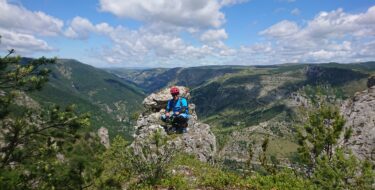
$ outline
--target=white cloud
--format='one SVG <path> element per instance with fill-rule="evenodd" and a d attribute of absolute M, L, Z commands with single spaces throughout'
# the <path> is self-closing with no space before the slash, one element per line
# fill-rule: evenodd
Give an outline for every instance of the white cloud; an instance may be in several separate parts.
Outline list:
<path fill-rule="evenodd" d="M 260 32 L 261 35 L 264 35 L 272 37 L 283 37 L 292 35 L 296 33 L 300 30 L 297 24 L 294 22 L 286 20 L 284 20 L 272 26 L 265 30 Z"/>
<path fill-rule="evenodd" d="M 215 57 L 220 56 L 229 56 L 231 50 L 222 44 L 217 46 L 204 44 L 199 46 L 194 46 L 184 41 L 178 34 L 168 33 L 155 33 L 151 32 L 146 28 L 142 28 L 138 30 L 130 30 L 124 27 L 118 26 L 111 31 L 108 35 L 115 45 L 113 48 L 105 48 L 99 53 L 101 57 L 112 63 L 126 63 L 134 65 L 139 64 L 147 65 L 149 66 L 155 64 L 161 66 L 182 66 L 185 64 L 190 62 L 191 65 L 196 64 L 200 60 L 211 56 Z"/>
<path fill-rule="evenodd" d="M 48 45 L 46 41 L 37 38 L 32 35 L 13 32 L 8 31 L 3 29 L 0 29 L 1 39 L 0 48 L 3 52 L 4 51 L 12 49 L 15 49 L 17 53 L 26 54 L 32 54 L 33 52 L 40 51 L 51 51 L 54 49 Z"/>
<path fill-rule="evenodd" d="M 220 29 L 216 30 L 208 30 L 201 35 L 200 38 L 201 41 L 208 42 L 215 41 L 224 40 L 228 38 L 228 36 L 225 30 L 226 29 Z"/>
<path fill-rule="evenodd" d="M 301 9 L 295 8 L 291 11 L 291 14 L 296 16 L 299 15 L 300 15 L 301 11 L 299 10 Z"/>
<path fill-rule="evenodd" d="M 333 58 L 337 56 L 338 54 L 339 56 L 339 52 L 329 51 L 321 49 L 321 50 L 310 52 L 308 53 L 308 57 L 309 56 L 314 59 L 319 60 L 328 60 Z"/>
<path fill-rule="evenodd" d="M 86 39 L 88 38 L 90 33 L 96 31 L 96 29 L 95 27 L 88 19 L 80 17 L 76 17 L 71 21 L 70 25 L 66 31 L 64 32 L 65 36 L 66 36 L 70 38 L 77 38 Z M 103 26 L 100 27 L 103 28 Z"/>
<path fill-rule="evenodd" d="M 60 34 L 62 30 L 63 25 L 64 25 L 62 20 L 56 18 L 39 11 L 32 12 L 20 6 L 17 6 L 9 3 L 5 0 L 0 0 L 0 27 L 7 30 L 27 34 L 36 34 L 46 36 L 55 36 Z"/>
<path fill-rule="evenodd" d="M 94 51 L 91 53 L 97 55 L 97 58 L 109 63 L 120 64 L 128 63 L 132 65 L 145 64 L 151 67 L 154 64 L 166 66 L 182 66 L 187 63 L 194 64 L 199 64 L 199 62 L 209 57 L 225 57 L 234 55 L 236 51 L 226 46 L 222 41 L 228 37 L 224 29 L 211 30 L 203 31 L 198 29 L 194 30 L 191 28 L 181 28 L 163 24 L 155 23 L 141 27 L 136 30 L 129 29 L 120 25 L 115 27 L 105 23 L 94 24 L 86 18 L 76 17 L 70 23 L 70 25 L 65 32 L 65 35 L 72 38 L 85 39 L 89 37 L 89 34 L 94 33 L 107 36 L 113 43 L 113 47 L 104 47 L 99 50 Z M 193 34 L 203 33 L 200 38 L 204 44 L 198 45 L 193 45 L 183 40 L 180 36 L 181 31 L 191 32 Z"/>
<path fill-rule="evenodd" d="M 129 0 L 125 1 L 109 0 L 100 0 L 100 10 L 108 12 L 120 17 L 130 18 L 150 23 L 155 22 L 161 22 L 184 27 L 198 27 L 202 28 L 215 27 L 219 27 L 225 22 L 224 14 L 220 10 L 222 5 L 216 0 L 167 0 L 149 1 Z"/>
<path fill-rule="evenodd" d="M 267 37 L 266 41 L 255 45 L 245 46 L 241 47 L 241 59 L 249 58 L 255 62 L 264 63 L 303 62 L 329 62 L 333 61 L 340 62 L 366 61 L 375 59 L 375 55 L 370 52 L 375 52 L 375 5 L 363 13 L 352 14 L 346 13 L 343 9 L 339 9 L 329 12 L 321 12 L 314 18 L 303 25 L 299 25 L 295 22 L 286 20 L 281 21 L 260 32 L 259 34 Z"/>
<path fill-rule="evenodd" d="M 370 8 L 367 12 L 355 14 L 349 14 L 340 9 L 329 12 L 321 12 L 313 19 L 302 24 L 287 20 L 281 21 L 258 33 L 266 37 L 264 41 L 249 45 L 244 45 L 236 49 L 228 47 L 223 41 L 229 37 L 224 28 L 216 29 L 204 29 L 197 27 L 184 27 L 162 22 L 154 22 L 145 25 L 134 31 L 122 26 L 111 26 L 106 23 L 93 24 L 85 18 L 73 19 L 70 28 L 79 36 L 84 36 L 89 31 L 108 36 L 113 43 L 113 47 L 107 47 L 93 53 L 97 54 L 97 58 L 110 63 L 124 64 L 130 66 L 164 66 L 168 67 L 179 66 L 188 66 L 206 64 L 274 64 L 288 62 L 328 62 L 332 61 L 343 62 L 362 61 L 374 59 L 375 45 L 374 12 L 375 8 Z M 181 38 L 181 32 L 186 32 L 201 41 L 201 45 L 193 45 Z"/>
<path fill-rule="evenodd" d="M 62 20 L 51 16 L 43 12 L 37 11 L 34 12 L 26 9 L 21 6 L 9 3 L 7 0 L 0 0 L 0 34 L 2 37 L 0 46 L 1 52 L 10 49 L 15 49 L 19 53 L 23 54 L 30 55 L 35 52 L 44 52 L 56 50 L 50 47 L 46 41 L 39 37 L 46 36 L 57 36 L 62 33 L 62 29 L 64 24 Z"/>
<path fill-rule="evenodd" d="M 93 47 L 89 50 L 91 58 L 104 62 L 132 66 L 163 66 L 167 67 L 180 66 L 191 66 L 209 64 L 272 64 L 288 62 L 327 62 L 332 61 L 343 62 L 375 60 L 375 6 L 369 8 L 366 12 L 354 14 L 346 12 L 342 9 L 326 12 L 320 12 L 314 18 L 303 23 L 287 20 L 283 20 L 257 33 L 265 37 L 255 44 L 243 45 L 239 48 L 232 48 L 223 43 L 229 36 L 224 28 L 225 16 L 221 9 L 226 6 L 247 2 L 247 0 L 170 0 L 142 1 L 130 0 L 126 1 L 100 0 L 100 10 L 115 14 L 120 17 L 135 19 L 145 23 L 137 29 L 130 29 L 121 25 L 115 26 L 105 23 L 92 23 L 89 19 L 78 16 L 69 21 L 65 28 L 63 21 L 41 12 L 32 12 L 22 7 L 11 4 L 4 0 L 0 0 L 0 33 L 3 37 L 0 50 L 15 48 L 19 52 L 30 53 L 36 51 L 54 51 L 43 38 L 47 36 L 63 36 L 74 39 L 88 39 L 94 34 L 108 37 L 111 43 L 104 47 Z M 290 14 L 300 14 L 300 9 L 293 9 Z M 194 38 L 193 42 L 189 38 Z"/>
<path fill-rule="evenodd" d="M 114 27 L 105 22 L 94 25 L 91 21 L 86 18 L 81 17 L 77 16 L 71 21 L 69 27 L 65 30 L 64 35 L 69 38 L 78 39 L 88 39 L 92 33 L 99 34 L 107 35 L 111 37 L 115 29 Z M 117 28 L 122 28 L 122 26 L 121 26 Z"/>
<path fill-rule="evenodd" d="M 264 53 L 268 53 L 272 51 L 272 44 L 268 42 L 269 43 L 257 43 L 251 46 L 241 46 L 241 51 L 246 53 L 253 54 Z"/>

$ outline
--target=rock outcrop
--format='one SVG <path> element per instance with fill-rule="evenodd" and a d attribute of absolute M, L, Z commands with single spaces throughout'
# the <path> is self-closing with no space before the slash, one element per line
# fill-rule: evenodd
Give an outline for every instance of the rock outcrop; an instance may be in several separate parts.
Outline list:
<path fill-rule="evenodd" d="M 157 149 L 157 144 L 153 138 L 156 134 L 167 140 L 164 149 L 171 148 L 191 154 L 196 155 L 199 160 L 204 161 L 209 161 L 214 157 L 216 150 L 216 140 L 214 135 L 211 131 L 209 125 L 201 123 L 197 120 L 197 116 L 195 112 L 195 105 L 189 102 L 189 111 L 191 115 L 188 124 L 188 133 L 173 135 L 168 135 L 165 131 L 163 127 L 165 124 L 160 119 L 161 115 L 165 112 L 165 108 L 168 100 L 172 98 L 168 88 L 157 93 L 153 93 L 144 99 L 143 104 L 146 110 L 138 117 L 137 124 L 135 127 L 134 140 L 131 146 L 133 147 L 136 153 L 141 153 L 146 148 L 153 150 Z M 184 87 L 179 86 L 181 97 L 190 98 L 190 95 L 188 89 Z"/>
<path fill-rule="evenodd" d="M 341 144 L 351 149 L 353 153 L 357 156 L 362 159 L 368 159 L 374 163 L 375 163 L 375 84 L 369 85 L 368 89 L 364 91 L 356 93 L 354 97 L 346 102 L 342 107 L 342 112 L 346 120 L 345 129 L 352 129 L 352 135 L 348 141 L 343 140 Z M 370 78 L 368 84 L 372 84 L 371 80 L 375 80 Z"/>
<path fill-rule="evenodd" d="M 110 142 L 108 133 L 108 129 L 104 127 L 101 127 L 98 131 L 98 135 L 100 139 L 101 144 L 105 146 L 107 148 L 111 147 L 110 146 Z"/>
<path fill-rule="evenodd" d="M 370 88 L 374 86 L 375 86 L 375 76 L 371 76 L 371 78 L 370 76 L 367 83 L 367 87 Z"/>

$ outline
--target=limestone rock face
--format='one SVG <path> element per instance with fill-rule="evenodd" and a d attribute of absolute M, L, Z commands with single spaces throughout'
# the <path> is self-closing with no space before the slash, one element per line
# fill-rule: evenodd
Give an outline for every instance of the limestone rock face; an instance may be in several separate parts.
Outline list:
<path fill-rule="evenodd" d="M 101 127 L 98 131 L 98 135 L 100 139 L 101 144 L 102 144 L 107 148 L 111 147 L 110 146 L 109 136 L 108 133 L 108 129 L 104 127 Z"/>
<path fill-rule="evenodd" d="M 214 135 L 211 131 L 209 125 L 198 122 L 195 110 L 195 105 L 189 102 L 189 112 L 191 116 L 188 123 L 188 132 L 183 134 L 169 135 L 166 133 L 163 127 L 165 124 L 160 119 L 161 115 L 165 112 L 165 108 L 168 100 L 172 98 L 169 92 L 169 87 L 157 93 L 154 93 L 144 99 L 143 104 L 146 109 L 139 117 L 137 121 L 137 125 L 135 127 L 134 140 L 131 146 L 133 147 L 136 153 L 141 153 L 144 148 L 146 147 L 152 150 L 158 148 L 153 138 L 156 134 L 167 140 L 164 149 L 170 148 L 190 154 L 196 155 L 201 161 L 210 161 L 216 153 L 216 139 Z M 187 88 L 179 86 L 181 97 L 190 98 Z"/>
<path fill-rule="evenodd" d="M 346 101 L 342 108 L 342 112 L 346 119 L 346 123 L 345 128 L 347 129 L 352 128 L 353 134 L 347 142 L 343 141 L 341 144 L 351 149 L 355 155 L 362 159 L 368 159 L 374 163 L 375 163 L 375 86 L 372 87 L 362 92 L 356 93 L 354 97 L 350 100 Z"/>
<path fill-rule="evenodd" d="M 371 78 L 370 76 L 367 83 L 367 87 L 370 88 L 374 86 L 375 86 L 375 76 L 371 76 Z"/>

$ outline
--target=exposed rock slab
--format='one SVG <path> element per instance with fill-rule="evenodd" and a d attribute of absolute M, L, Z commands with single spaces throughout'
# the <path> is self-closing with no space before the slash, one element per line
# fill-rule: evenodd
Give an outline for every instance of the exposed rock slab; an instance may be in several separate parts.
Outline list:
<path fill-rule="evenodd" d="M 342 141 L 341 145 L 347 146 L 357 156 L 362 159 L 368 159 L 374 163 L 375 163 L 375 86 L 372 87 L 362 92 L 356 93 L 354 97 L 350 100 L 346 101 L 342 108 L 342 113 L 346 119 L 346 123 L 345 128 L 347 129 L 352 128 L 353 131 L 352 135 L 348 141 Z"/>

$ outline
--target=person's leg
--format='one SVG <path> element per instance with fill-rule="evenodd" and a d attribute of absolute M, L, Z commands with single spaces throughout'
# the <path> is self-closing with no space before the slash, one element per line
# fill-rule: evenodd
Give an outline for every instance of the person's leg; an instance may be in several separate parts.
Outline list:
<path fill-rule="evenodd" d="M 161 115 L 161 118 L 160 119 L 165 122 L 166 122 L 167 118 L 165 114 Z"/>
<path fill-rule="evenodd" d="M 173 123 L 172 121 L 172 126 L 169 126 L 171 119 L 173 120 L 173 118 L 169 117 L 168 117 L 164 114 L 159 118 L 164 122 L 165 122 L 164 126 L 163 127 L 165 131 L 169 134 L 172 134 L 176 132 L 176 128 Z"/>
<path fill-rule="evenodd" d="M 183 113 L 184 114 L 181 114 L 178 116 L 179 120 L 180 131 L 183 133 L 186 133 L 187 132 L 188 122 L 187 122 L 189 117 L 188 115 Z"/>

